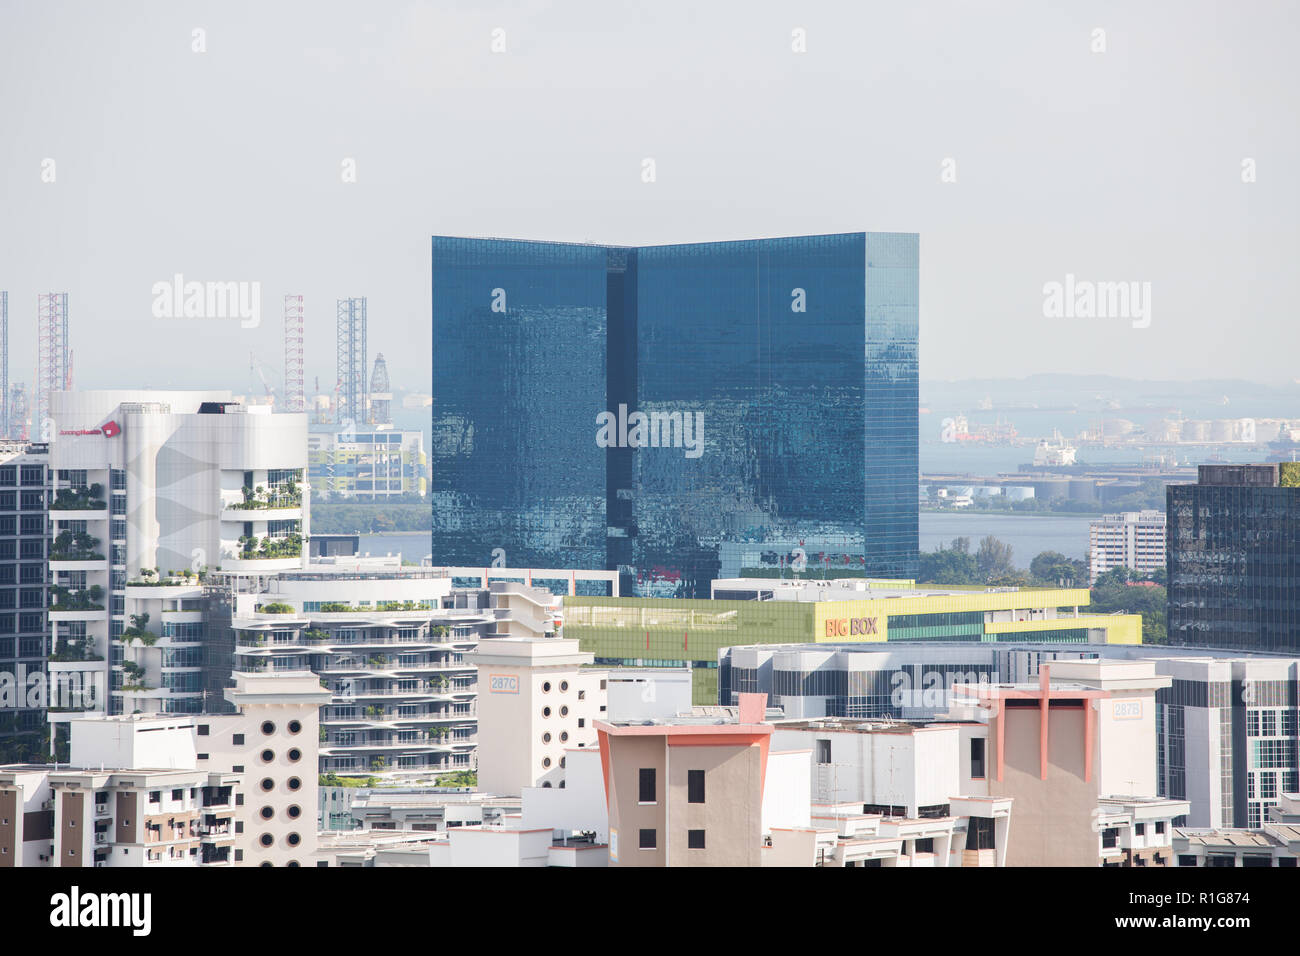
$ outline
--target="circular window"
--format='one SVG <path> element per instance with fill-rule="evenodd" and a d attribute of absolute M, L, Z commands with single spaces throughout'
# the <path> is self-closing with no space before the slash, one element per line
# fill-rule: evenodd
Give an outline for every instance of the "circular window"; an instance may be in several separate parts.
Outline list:
<path fill-rule="evenodd" d="M 301 808 L 297 805 L 292 805 L 286 809 L 287 815 L 292 819 L 297 819 L 301 814 Z"/>
<path fill-rule="evenodd" d="M 259 838 L 261 845 L 265 847 L 270 847 L 273 843 L 274 839 L 272 835 L 268 833 L 264 833 Z"/>
<path fill-rule="evenodd" d="M 562 768 L 564 768 L 566 764 L 566 759 L 568 758 L 563 757 L 560 759 L 559 766 Z"/>
<path fill-rule="evenodd" d="M 297 734 L 301 732 L 302 726 L 298 720 L 291 720 L 287 726 L 288 729 L 291 734 Z"/>
<path fill-rule="evenodd" d="M 273 867 L 273 864 L 270 862 L 263 862 L 260 867 Z"/>
<path fill-rule="evenodd" d="M 274 809 L 269 806 L 263 806 L 260 810 L 260 814 L 263 819 L 270 820 L 274 815 Z"/>
<path fill-rule="evenodd" d="M 544 744 L 549 744 L 552 739 L 552 734 L 548 732 L 543 734 L 542 739 Z"/>
<path fill-rule="evenodd" d="M 549 768 L 552 762 L 550 757 L 546 757 L 542 759 L 542 764 L 544 768 Z"/>
<path fill-rule="evenodd" d="M 544 781 L 542 785 L 543 788 L 551 788 L 552 785 L 550 781 Z"/>
<path fill-rule="evenodd" d="M 563 742 L 568 741 L 569 735 L 567 731 L 565 732 L 561 732 L 560 737 L 560 741 Z"/>
<path fill-rule="evenodd" d="M 551 708 L 545 707 L 542 711 L 542 716 L 545 718 L 549 718 L 551 715 Z"/>
<path fill-rule="evenodd" d="M 287 841 L 290 846 L 296 846 L 300 844 L 301 838 L 297 832 L 288 834 Z"/>
<path fill-rule="evenodd" d="M 561 716 L 567 716 L 569 711 L 568 706 L 563 706 L 560 711 Z"/>
<path fill-rule="evenodd" d="M 261 730 L 263 734 L 269 736 L 274 734 L 276 728 L 274 723 L 270 721 L 264 721 L 261 725 Z"/>
<path fill-rule="evenodd" d="M 275 754 L 273 750 L 265 749 L 260 754 L 260 759 L 265 763 L 271 763 L 275 758 Z"/>
<path fill-rule="evenodd" d="M 562 681 L 560 684 L 560 691 L 565 692 L 569 689 L 569 685 L 567 681 Z"/>
<path fill-rule="evenodd" d="M 300 779 L 296 777 L 293 777 L 288 780 L 288 786 L 289 790 L 294 791 L 299 790 L 302 784 Z"/>
<path fill-rule="evenodd" d="M 268 792 L 274 789 L 275 783 L 271 778 L 263 778 L 260 783 L 261 789 Z"/>
<path fill-rule="evenodd" d="M 296 861 L 290 861 L 285 865 L 290 868 L 297 868 L 301 865 Z"/>
<path fill-rule="evenodd" d="M 291 762 L 296 762 L 300 760 L 302 755 L 300 749 L 294 748 L 288 752 L 288 757 Z"/>
<path fill-rule="evenodd" d="M 551 689 L 551 684 L 548 682 L 544 682 L 542 685 L 542 691 L 549 693 Z"/>

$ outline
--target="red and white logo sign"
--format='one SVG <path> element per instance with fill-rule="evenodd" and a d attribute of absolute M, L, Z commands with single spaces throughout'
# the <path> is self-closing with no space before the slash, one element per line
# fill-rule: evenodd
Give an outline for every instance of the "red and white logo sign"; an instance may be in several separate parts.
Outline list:
<path fill-rule="evenodd" d="M 110 421 L 99 428 L 80 430 L 61 430 L 59 434 L 65 436 L 76 436 L 99 435 L 105 437 L 114 437 L 121 433 L 121 427 L 114 421 Z"/>

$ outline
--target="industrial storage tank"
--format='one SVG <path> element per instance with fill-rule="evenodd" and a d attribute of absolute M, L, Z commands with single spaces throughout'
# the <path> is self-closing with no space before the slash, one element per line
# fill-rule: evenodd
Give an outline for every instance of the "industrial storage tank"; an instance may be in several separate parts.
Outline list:
<path fill-rule="evenodd" d="M 1217 442 L 1231 442 L 1234 438 L 1234 429 L 1235 421 L 1228 419 L 1220 419 L 1212 421 L 1210 429 L 1210 441 Z"/>
<path fill-rule="evenodd" d="M 1033 488 L 1035 497 L 1043 499 L 1061 499 L 1069 497 L 1069 480 L 1060 478 L 1054 479 L 1043 479 L 1033 482 Z"/>
<path fill-rule="evenodd" d="M 1096 501 L 1096 480 L 1091 478 L 1081 478 L 1069 480 L 1069 499 L 1080 501 Z"/>

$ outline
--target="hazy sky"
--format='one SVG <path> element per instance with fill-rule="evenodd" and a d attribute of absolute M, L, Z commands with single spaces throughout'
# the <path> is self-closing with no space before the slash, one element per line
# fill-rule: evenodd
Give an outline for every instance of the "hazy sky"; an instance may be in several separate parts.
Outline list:
<path fill-rule="evenodd" d="M 386 354 L 395 388 L 429 388 L 429 235 L 450 234 L 641 244 L 864 230 L 920 232 L 922 379 L 1084 372 L 1163 378 L 1295 379 L 1300 248 L 1297 49 L 1300 4 L 1278 2 L 1013 3 L 702 0 L 531 2 L 0 2 L 0 288 L 10 291 L 10 381 L 33 381 L 37 292 L 69 291 L 76 386 L 250 386 L 250 351 L 280 380 L 282 294 L 306 295 L 308 383 L 334 384 L 334 299 L 368 296 L 371 351 Z M 262 325 L 244 330 L 236 320 L 153 318 L 153 284 L 178 272 L 189 280 L 261 282 Z M 1045 318 L 1043 285 L 1066 278 L 1151 283 L 1149 328 L 1121 318 Z M 654 158 L 656 182 L 642 182 L 642 159 Z M 355 160 L 356 183 L 342 182 L 344 160 Z M 806 53 L 792 51 L 794 30 L 806 31 Z M 1254 159 L 1257 182 L 1243 183 L 1245 158 Z M 956 182 L 942 182 L 945 159 L 955 160 Z M 54 159 L 54 182 L 42 182 L 44 160 Z M 491 51 L 499 27 L 506 52 Z M 192 51 L 200 27 L 206 52 Z"/>

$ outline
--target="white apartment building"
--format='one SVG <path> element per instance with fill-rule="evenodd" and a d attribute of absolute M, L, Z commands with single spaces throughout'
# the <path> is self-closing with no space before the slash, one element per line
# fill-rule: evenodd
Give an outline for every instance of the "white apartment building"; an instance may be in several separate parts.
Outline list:
<path fill-rule="evenodd" d="M 231 863 L 233 801 L 239 792 L 240 776 L 193 769 L 67 769 L 33 766 L 0 768 L 0 867 L 88 867 L 225 866 Z"/>
<path fill-rule="evenodd" d="M 196 767 L 244 775 L 246 799 L 236 817 L 235 864 L 297 867 L 310 864 L 318 846 L 317 814 L 319 781 L 317 770 L 320 710 L 331 699 L 314 673 L 301 672 L 235 673 L 235 686 L 225 692 L 226 699 L 237 709 L 235 714 L 194 716 Z"/>
<path fill-rule="evenodd" d="M 478 754 L 478 782 L 481 790 L 503 794 L 518 794 L 526 787 L 556 787 L 563 778 L 567 749 L 596 746 L 595 721 L 606 716 L 606 672 L 586 669 L 595 658 L 578 650 L 578 641 L 556 638 L 510 637 L 481 642 L 465 660 L 477 667 L 479 684 L 479 734 L 484 743 Z"/>
<path fill-rule="evenodd" d="M 269 407 L 233 405 L 228 391 L 118 391 L 55 392 L 51 398 L 50 467 L 53 473 L 49 569 L 58 601 L 49 616 L 56 659 L 50 665 L 51 673 L 92 670 L 101 673 L 110 692 L 103 713 L 202 711 L 205 685 L 201 663 L 201 580 L 213 573 L 261 575 L 302 565 L 305 507 L 306 415 L 271 413 Z M 51 712 L 51 723 L 68 720 L 71 712 Z"/>
<path fill-rule="evenodd" d="M 86 866 L 305 865 L 317 850 L 316 807 L 318 797 L 316 739 L 319 706 L 327 698 L 313 673 L 273 675 L 235 674 L 235 686 L 225 693 L 237 712 L 227 715 L 161 715 L 79 716 L 68 722 L 72 767 L 25 765 L 0 767 L 0 866 Z"/>
<path fill-rule="evenodd" d="M 1090 583 L 1095 583 L 1100 575 L 1114 568 L 1125 567 L 1146 575 L 1166 567 L 1166 514 L 1159 509 L 1105 515 L 1089 524 L 1089 565 Z"/>
<path fill-rule="evenodd" d="M 255 673 L 312 670 L 331 696 L 320 717 L 320 772 L 414 778 L 475 767 L 481 689 L 469 655 L 477 645 L 521 633 L 539 638 L 555 631 L 556 598 L 548 591 L 511 582 L 492 582 L 488 590 L 453 590 L 453 579 L 436 569 L 403 567 L 394 559 L 336 559 L 313 562 L 307 569 L 282 572 L 262 580 L 236 579 L 210 613 L 210 653 L 224 641 L 236 671 Z"/>

